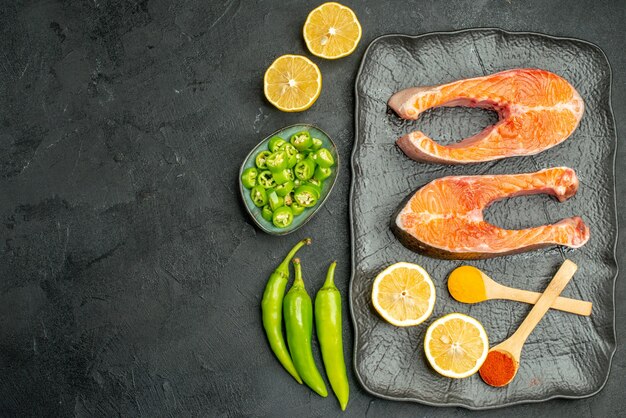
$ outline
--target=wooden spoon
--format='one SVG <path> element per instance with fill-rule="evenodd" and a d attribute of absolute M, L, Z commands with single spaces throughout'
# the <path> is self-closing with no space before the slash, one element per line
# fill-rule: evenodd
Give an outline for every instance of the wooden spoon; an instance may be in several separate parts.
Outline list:
<path fill-rule="evenodd" d="M 481 367 L 480 372 L 481 376 L 485 382 L 494 386 L 504 386 L 510 383 L 518 372 L 522 348 L 528 337 L 573 276 L 577 269 L 576 264 L 569 260 L 565 260 L 552 280 L 528 315 L 518 328 L 514 334 L 504 341 L 490 349 L 486 360 Z M 498 363 L 494 362 L 488 365 L 491 352 L 501 353 L 513 361 L 513 369 L 509 379 L 501 384 L 493 384 L 486 375 L 487 369 L 493 370 L 498 367 Z M 506 374 L 505 370 L 495 370 L 501 375 Z"/>
<path fill-rule="evenodd" d="M 453 270 L 448 278 L 448 289 L 453 298 L 463 303 L 475 303 L 495 299 L 503 299 L 510 300 L 532 304 L 536 304 L 540 297 L 541 293 L 524 290 L 508 287 L 496 282 L 476 267 L 465 265 Z M 587 316 L 591 315 L 592 306 L 591 302 L 567 298 L 559 296 L 552 304 L 551 308 L 580 315 Z"/>

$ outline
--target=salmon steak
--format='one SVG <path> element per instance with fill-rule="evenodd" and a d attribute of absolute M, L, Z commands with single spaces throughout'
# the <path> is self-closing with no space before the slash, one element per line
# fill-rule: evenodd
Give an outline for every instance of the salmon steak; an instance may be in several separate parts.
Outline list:
<path fill-rule="evenodd" d="M 572 168 L 558 167 L 530 173 L 503 175 L 451 176 L 434 180 L 416 191 L 403 206 L 392 221 L 392 229 L 402 244 L 412 250 L 432 257 L 450 259 L 481 259 L 517 253 L 554 245 L 579 248 L 589 240 L 589 229 L 580 217 L 567 218 L 553 224 L 518 230 L 502 229 L 483 220 L 483 209 L 495 201 L 510 197 L 532 194 L 550 194 L 562 202 L 574 195 L 578 187 L 578 178 Z"/>
<path fill-rule="evenodd" d="M 410 88 L 397 92 L 389 99 L 388 104 L 402 119 L 417 119 L 421 113 L 431 108 L 446 106 L 464 106 L 491 109 L 498 113 L 499 121 L 477 134 L 450 145 L 440 145 L 421 131 L 412 132 L 398 139 L 397 144 L 409 158 L 419 161 L 452 164 L 476 163 L 516 156 L 533 155 L 550 148 L 566 140 L 576 130 L 584 111 L 584 102 L 575 88 L 564 79 L 553 73 L 538 69 L 514 69 L 482 77 L 461 80 L 436 86 Z"/>

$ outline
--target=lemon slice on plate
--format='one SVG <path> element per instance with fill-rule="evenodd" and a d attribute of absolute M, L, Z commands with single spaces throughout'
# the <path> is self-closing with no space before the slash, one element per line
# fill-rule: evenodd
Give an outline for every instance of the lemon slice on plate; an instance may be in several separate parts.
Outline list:
<path fill-rule="evenodd" d="M 486 359 L 489 348 L 488 337 L 483 327 L 476 319 L 460 313 L 451 313 L 434 321 L 427 330 L 424 343 L 425 355 L 434 370 L 444 376 L 452 378 L 464 378 L 475 374 Z"/>
<path fill-rule="evenodd" d="M 286 112 L 296 112 L 303 111 L 311 107 L 320 95 L 322 84 L 322 75 L 317 65 L 304 56 L 296 55 L 283 55 L 276 59 L 265 72 L 264 79 L 264 93 L 268 101 L 280 110 Z"/>
<path fill-rule="evenodd" d="M 361 38 L 362 30 L 359 22 L 353 11 L 347 7 L 335 2 L 329 2 L 323 4 L 310 12 L 303 27 L 303 34 L 307 47 L 312 54 L 327 59 L 337 59 L 351 54 L 356 48 Z"/>
<path fill-rule="evenodd" d="M 436 297 L 434 284 L 425 270 L 418 265 L 404 262 L 400 262 L 390 266 L 377 275 L 373 285 L 372 296 L 373 306 L 384 319 L 395 326 L 411 326 L 420 324 L 430 316 L 434 307 Z"/>

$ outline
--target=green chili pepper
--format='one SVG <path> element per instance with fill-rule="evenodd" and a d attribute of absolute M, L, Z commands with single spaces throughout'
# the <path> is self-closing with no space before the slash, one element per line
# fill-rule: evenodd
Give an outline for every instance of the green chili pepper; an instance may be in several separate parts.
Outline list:
<path fill-rule="evenodd" d="M 268 189 L 276 186 L 276 183 L 273 177 L 271 172 L 268 170 L 264 170 L 266 171 L 263 171 L 258 175 L 257 180 L 258 185 L 262 186 L 263 188 Z"/>
<path fill-rule="evenodd" d="M 293 214 L 291 208 L 287 206 L 281 206 L 276 209 L 273 214 L 272 221 L 275 226 L 279 228 L 284 228 L 290 225 L 293 221 Z"/>
<path fill-rule="evenodd" d="M 252 188 L 250 194 L 251 199 L 255 205 L 255 206 L 260 207 L 265 206 L 268 202 L 268 197 L 265 189 L 261 186 L 257 185 Z"/>
<path fill-rule="evenodd" d="M 334 158 L 332 154 L 329 150 L 325 148 L 321 148 L 314 153 L 312 157 L 318 166 L 326 168 L 333 166 L 335 162 L 334 163 Z"/>
<path fill-rule="evenodd" d="M 292 181 L 294 181 L 294 187 L 296 187 L 296 188 L 300 186 L 303 182 L 299 179 L 296 178 Z"/>
<path fill-rule="evenodd" d="M 272 221 L 272 218 L 273 212 L 269 205 L 265 205 L 262 209 L 261 214 L 263 218 L 264 219 L 270 222 Z"/>
<path fill-rule="evenodd" d="M 255 160 L 256 166 L 260 169 L 266 169 L 267 167 L 266 160 L 269 155 L 271 155 L 271 151 L 262 151 L 256 156 Z"/>
<path fill-rule="evenodd" d="M 295 217 L 296 216 L 297 216 L 304 212 L 305 208 L 296 202 L 294 198 L 294 202 L 290 206 Z"/>
<path fill-rule="evenodd" d="M 288 158 L 287 162 L 287 166 L 288 168 L 292 168 L 298 161 L 297 156 L 298 152 L 296 148 L 294 146 L 287 142 L 286 142 L 280 147 L 280 151 L 284 151 L 286 153 Z"/>
<path fill-rule="evenodd" d="M 315 168 L 314 177 L 314 178 L 321 181 L 325 180 L 330 177 L 332 173 L 332 169 L 330 168 L 326 168 L 319 166 Z"/>
<path fill-rule="evenodd" d="M 296 155 L 296 163 L 298 163 L 306 159 L 306 155 L 303 153 L 298 152 Z"/>
<path fill-rule="evenodd" d="M 290 139 L 290 143 L 299 151 L 303 151 L 310 148 L 313 144 L 313 141 L 308 131 L 302 131 L 292 135 Z"/>
<path fill-rule="evenodd" d="M 295 192 L 294 197 L 295 202 L 304 207 L 310 207 L 314 206 L 317 202 L 318 198 L 318 191 L 310 185 L 304 184 L 297 188 Z"/>
<path fill-rule="evenodd" d="M 280 149 L 282 145 L 286 143 L 284 139 L 278 136 L 274 136 L 269 140 L 268 145 L 269 150 L 273 153 Z"/>
<path fill-rule="evenodd" d="M 277 172 L 287 168 L 287 162 L 288 158 L 286 153 L 282 151 L 278 151 L 271 154 L 267 157 L 266 162 L 268 169 L 273 172 Z"/>
<path fill-rule="evenodd" d="M 272 211 L 276 211 L 276 209 L 284 205 L 284 198 L 277 195 L 276 191 L 272 189 L 272 191 L 268 193 L 268 199 L 270 207 Z"/>
<path fill-rule="evenodd" d="M 312 304 L 311 299 L 307 293 L 304 284 L 302 276 L 302 271 L 299 258 L 295 258 L 293 261 L 295 272 L 295 279 L 291 289 L 287 292 L 283 303 L 288 346 L 296 369 L 304 382 L 313 390 L 321 396 L 326 397 L 328 393 L 324 382 L 317 368 L 313 357 L 311 343 L 313 319 L 312 314 Z"/>
<path fill-rule="evenodd" d="M 316 190 L 317 194 L 317 198 L 319 199 L 322 193 L 323 185 L 323 181 L 320 181 L 314 178 L 312 178 L 308 180 L 305 184 L 310 186 Z"/>
<path fill-rule="evenodd" d="M 307 158 L 297 163 L 294 169 L 294 173 L 296 177 L 301 180 L 306 180 L 312 177 L 314 173 L 315 169 L 315 163 L 313 159 Z"/>
<path fill-rule="evenodd" d="M 317 150 L 321 148 L 323 144 L 323 143 L 320 139 L 316 138 L 312 138 L 312 150 Z"/>
<path fill-rule="evenodd" d="M 293 197 L 291 193 L 284 196 L 284 205 L 287 206 L 291 206 L 293 203 Z M 293 213 L 293 210 L 292 211 Z"/>
<path fill-rule="evenodd" d="M 276 183 L 280 185 L 281 184 L 288 182 L 294 179 L 294 175 L 292 170 L 288 168 L 283 169 L 285 170 L 278 171 L 273 173 L 273 177 Z"/>
<path fill-rule="evenodd" d="M 271 348 L 274 353 L 284 368 L 302 385 L 302 381 L 293 363 L 284 339 L 282 332 L 282 316 L 283 300 L 287 283 L 289 279 L 289 264 L 291 260 L 302 246 L 311 244 L 311 238 L 305 238 L 296 244 L 289 252 L 286 257 L 271 275 L 265 288 L 261 304 L 263 325 Z"/>
<path fill-rule="evenodd" d="M 241 176 L 241 180 L 244 187 L 248 189 L 250 189 L 256 185 L 256 181 L 258 174 L 258 173 L 257 169 L 253 167 L 250 167 L 243 171 L 243 172 Z"/>
<path fill-rule="evenodd" d="M 286 196 L 293 190 L 294 186 L 294 182 L 289 180 L 289 181 L 283 183 L 278 185 L 275 189 L 276 192 L 278 196 L 284 197 Z"/>
<path fill-rule="evenodd" d="M 328 270 L 326 280 L 316 296 L 315 301 L 315 317 L 316 329 L 326 373 L 332 389 L 340 404 L 342 410 L 346 409 L 349 397 L 349 386 L 343 352 L 342 335 L 342 317 L 341 296 L 334 282 L 334 273 L 337 262 L 332 262 Z"/>

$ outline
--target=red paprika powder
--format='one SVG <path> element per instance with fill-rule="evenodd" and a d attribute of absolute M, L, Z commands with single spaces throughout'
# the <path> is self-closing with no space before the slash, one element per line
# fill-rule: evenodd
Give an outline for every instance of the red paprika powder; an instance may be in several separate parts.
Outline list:
<path fill-rule="evenodd" d="M 481 378 L 489 385 L 498 387 L 501 386 L 505 386 L 514 376 L 516 372 L 516 368 L 515 361 L 508 353 L 499 351 L 490 351 L 487 356 L 485 361 L 479 371 Z"/>

